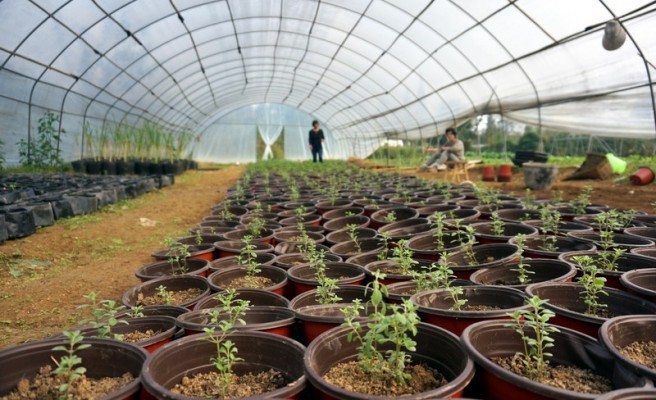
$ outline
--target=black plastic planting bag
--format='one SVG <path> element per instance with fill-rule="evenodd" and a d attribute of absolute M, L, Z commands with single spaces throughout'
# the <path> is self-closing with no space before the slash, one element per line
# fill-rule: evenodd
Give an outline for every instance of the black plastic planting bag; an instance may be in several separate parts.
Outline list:
<path fill-rule="evenodd" d="M 62 198 L 64 199 L 52 201 L 51 203 L 54 213 L 56 219 L 66 218 L 68 217 L 72 217 L 74 214 L 71 202 L 69 198 Z"/>
<path fill-rule="evenodd" d="M 29 210 L 30 210 L 33 216 L 35 226 L 41 227 L 45 226 L 49 226 L 54 224 L 55 217 L 52 205 L 48 202 L 39 203 L 29 204 L 24 207 Z"/>
<path fill-rule="evenodd" d="M 7 225 L 6 227 L 5 217 L 4 214 L 0 214 L 0 244 L 8 239 Z"/>
<path fill-rule="evenodd" d="M 14 209 L 8 209 L 0 210 L 0 214 L 4 214 L 7 230 L 8 238 L 13 239 L 28 236 L 36 232 L 33 215 L 29 210 L 22 208 L 16 208 Z"/>

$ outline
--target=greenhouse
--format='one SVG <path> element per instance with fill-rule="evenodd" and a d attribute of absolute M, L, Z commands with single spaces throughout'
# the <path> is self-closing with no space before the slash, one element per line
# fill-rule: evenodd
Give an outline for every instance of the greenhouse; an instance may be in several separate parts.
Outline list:
<path fill-rule="evenodd" d="M 381 399 L 656 399 L 656 0 L 0 0 L 0 400 Z"/>

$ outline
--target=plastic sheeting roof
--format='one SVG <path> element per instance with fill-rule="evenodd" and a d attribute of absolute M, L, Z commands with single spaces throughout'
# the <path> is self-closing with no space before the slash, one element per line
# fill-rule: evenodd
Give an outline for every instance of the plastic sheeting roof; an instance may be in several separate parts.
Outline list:
<path fill-rule="evenodd" d="M 648 77 L 648 68 L 655 74 L 656 46 L 656 2 L 640 0 L 226 0 L 7 0 L 0 2 L 0 111 L 3 121 L 2 135 L 26 135 L 46 108 L 62 114 L 62 125 L 70 132 L 81 132 L 81 123 L 110 121 L 137 124 L 147 120 L 162 123 L 177 130 L 203 131 L 222 116 L 250 104 L 281 103 L 319 118 L 341 140 L 371 140 L 395 133 L 402 137 L 428 137 L 471 116 L 496 112 L 517 121 L 576 132 L 644 138 L 654 136 L 653 80 Z M 622 49 L 610 52 L 601 48 L 604 22 L 617 17 L 630 35 Z M 68 138 L 67 148 L 74 149 L 79 138 Z"/>

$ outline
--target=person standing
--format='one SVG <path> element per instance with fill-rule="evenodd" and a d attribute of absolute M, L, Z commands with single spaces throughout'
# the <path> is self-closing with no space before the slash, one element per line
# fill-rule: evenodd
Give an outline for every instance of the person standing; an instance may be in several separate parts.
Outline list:
<path fill-rule="evenodd" d="M 446 169 L 445 162 L 448 161 L 461 161 L 465 159 L 465 150 L 464 143 L 457 138 L 457 131 L 453 128 L 448 128 L 446 131 L 446 136 L 448 140 L 446 145 L 436 148 L 429 148 L 425 151 L 433 154 L 420 169 L 420 171 L 426 171 L 434 164 L 436 164 L 438 170 L 442 170 Z"/>
<path fill-rule="evenodd" d="M 312 123 L 312 128 L 309 132 L 309 147 L 312 153 L 313 160 L 316 164 L 318 158 L 321 163 L 323 162 L 323 145 L 325 138 L 323 131 L 320 128 L 319 122 L 315 119 Z"/>

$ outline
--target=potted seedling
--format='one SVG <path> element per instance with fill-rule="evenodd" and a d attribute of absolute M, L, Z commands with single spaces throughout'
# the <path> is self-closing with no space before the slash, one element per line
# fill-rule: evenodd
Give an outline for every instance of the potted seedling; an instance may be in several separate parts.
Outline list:
<path fill-rule="evenodd" d="M 524 256 L 526 252 L 525 241 L 529 239 L 519 234 L 512 242 L 518 246 L 517 260 L 492 268 L 487 268 L 476 271 L 470 276 L 470 280 L 475 283 L 483 285 L 498 285 L 516 288 L 522 290 L 529 284 L 534 283 L 552 281 L 561 282 L 570 281 L 576 274 L 576 270 L 570 265 L 562 261 L 538 258 L 534 259 L 528 259 Z"/>
<path fill-rule="evenodd" d="M 192 253 L 190 253 L 190 246 L 172 239 L 167 239 L 165 243 L 167 247 L 167 260 L 144 265 L 135 271 L 135 276 L 143 282 L 165 276 L 190 274 L 191 275 L 206 276 L 209 269 L 209 261 L 204 258 L 192 258 Z M 210 250 L 213 251 L 214 246 L 210 244 Z M 197 231 L 199 235 L 201 231 Z"/>
<path fill-rule="evenodd" d="M 190 245 L 168 237 L 164 242 L 166 248 L 155 252 L 151 255 L 156 259 L 162 261 L 168 261 L 171 266 L 172 270 L 171 274 L 183 274 L 188 272 L 187 265 L 187 260 L 191 258 L 200 259 L 210 261 L 214 260 L 214 246 L 209 244 Z"/>
<path fill-rule="evenodd" d="M 365 275 L 364 270 L 359 266 L 354 264 L 343 262 L 325 262 L 325 253 L 322 249 L 308 254 L 309 260 L 307 264 L 296 265 L 287 271 L 289 279 L 292 283 L 291 288 L 294 296 L 316 288 L 319 284 L 320 280 L 325 278 L 336 279 L 338 284 L 343 285 L 358 285 L 363 282 Z"/>
<path fill-rule="evenodd" d="M 533 296 L 527 302 L 527 308 L 510 313 L 511 323 L 503 321 L 485 321 L 470 326 L 463 332 L 461 339 L 470 355 L 481 368 L 482 387 L 484 391 L 481 395 L 489 399 L 499 400 L 509 398 L 574 399 L 593 399 L 616 388 L 644 385 L 644 381 L 626 370 L 619 368 L 609 355 L 595 339 L 572 330 L 552 325 L 554 314 L 539 297 Z M 491 340 L 492 336 L 504 340 Z"/>
<path fill-rule="evenodd" d="M 481 320 L 506 318 L 506 312 L 524 307 L 525 294 L 515 289 L 498 286 L 465 286 L 454 284 L 456 277 L 444 258 L 436 271 L 441 287 L 429 290 L 419 291 L 410 298 L 411 302 L 419 307 L 419 311 L 422 321 L 444 328 L 457 335 L 461 334 L 466 327 Z"/>
<path fill-rule="evenodd" d="M 606 278 L 599 275 L 602 271 L 590 256 L 577 256 L 574 261 L 581 266 L 582 275 L 577 279 L 577 283 L 544 283 L 529 285 L 525 290 L 531 295 L 547 299 L 546 306 L 555 312 L 554 322 L 558 325 L 564 326 L 595 337 L 600 326 L 609 317 L 634 314 L 651 314 L 656 312 L 656 305 L 620 290 L 606 287 Z"/>
<path fill-rule="evenodd" d="M 385 259 L 369 263 L 365 266 L 365 270 L 370 279 L 375 271 L 385 274 L 387 278 L 382 282 L 387 285 L 393 283 L 407 281 L 411 280 L 413 271 L 418 271 L 430 265 L 430 261 L 418 261 L 414 259 L 414 252 L 408 248 L 406 240 L 400 240 L 390 251 L 391 254 Z"/>
<path fill-rule="evenodd" d="M 448 263 L 459 278 L 464 279 L 469 279 L 470 275 L 477 270 L 485 268 L 491 268 L 499 266 L 515 260 L 517 256 L 518 246 L 510 244 L 494 244 L 474 245 L 473 235 L 470 237 L 462 236 L 461 250 L 450 253 L 447 259 Z M 472 226 L 466 226 L 465 228 L 468 232 L 472 232 Z"/>
<path fill-rule="evenodd" d="M 106 339 L 84 338 L 80 331 L 67 331 L 59 338 L 55 339 L 32 342 L 4 349 L 0 353 L 0 395 L 8 399 L 79 399 L 83 398 L 138 399 L 140 384 L 139 376 L 147 354 L 144 350 L 129 343 Z"/>
<path fill-rule="evenodd" d="M 405 396 L 410 399 L 450 396 L 458 396 L 473 376 L 473 366 L 465 357 L 454 336 L 443 330 L 420 322 L 415 307 L 407 300 L 400 305 L 388 305 L 384 303 L 385 286 L 377 282 L 384 276 L 376 274 L 369 306 L 369 318 L 364 324 L 360 317 L 365 308 L 359 301 L 344 309 L 344 324 L 322 334 L 311 343 L 306 353 L 305 364 L 308 378 L 321 393 L 321 399 L 336 398 L 365 399 L 374 396 L 390 397 Z M 421 358 L 421 364 L 414 362 L 415 358 Z"/>
<path fill-rule="evenodd" d="M 456 249 L 462 245 L 463 240 L 469 233 L 462 229 L 461 221 L 455 222 L 459 226 L 454 230 L 449 230 L 446 221 L 447 217 L 446 213 L 438 212 L 431 217 L 433 220 L 433 228 L 431 232 L 419 235 L 412 238 L 407 242 L 407 247 L 415 253 L 419 258 L 438 261 L 442 252 Z"/>
<path fill-rule="evenodd" d="M 474 230 L 474 234 L 478 242 L 482 244 L 503 243 L 507 243 L 510 239 L 518 234 L 523 234 L 527 236 L 537 235 L 538 230 L 534 227 L 519 223 L 512 223 L 504 222 L 499 216 L 497 212 L 493 212 L 491 216 L 491 222 L 486 222 L 476 223 L 471 225 Z"/>
<path fill-rule="evenodd" d="M 218 291 L 225 289 L 263 289 L 284 295 L 284 289 L 287 283 L 287 275 L 284 270 L 277 267 L 266 265 L 260 265 L 257 261 L 256 245 L 251 236 L 247 235 L 241 239 L 243 244 L 237 259 L 240 267 L 226 269 L 217 271 L 211 274 L 208 279 L 213 290 Z"/>
<path fill-rule="evenodd" d="M 208 282 L 205 278 L 191 275 L 180 275 L 154 279 L 134 286 L 126 291 L 121 299 L 124 306 L 131 307 L 139 305 L 145 306 L 160 305 L 175 305 L 192 309 L 196 302 L 209 293 L 210 289 Z"/>

